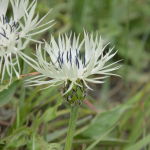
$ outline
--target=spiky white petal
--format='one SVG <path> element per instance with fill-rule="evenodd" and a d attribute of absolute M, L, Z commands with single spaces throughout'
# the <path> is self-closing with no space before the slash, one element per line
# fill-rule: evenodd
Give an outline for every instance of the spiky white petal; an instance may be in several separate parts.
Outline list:
<path fill-rule="evenodd" d="M 54 86 L 59 82 L 63 83 L 67 83 L 67 80 L 71 81 L 70 87 L 68 89 L 65 94 L 71 90 L 74 84 L 77 84 L 76 80 L 81 79 L 84 83 L 87 88 L 91 89 L 87 84 L 86 82 L 100 83 L 104 83 L 103 79 L 107 78 L 110 75 L 116 75 L 110 72 L 118 69 L 122 66 L 118 66 L 113 68 L 108 68 L 111 66 L 118 62 L 116 62 L 109 65 L 105 66 L 105 63 L 113 57 L 116 53 L 110 54 L 112 52 L 113 48 L 109 50 L 109 51 L 105 56 L 103 53 L 105 47 L 103 47 L 103 40 L 97 36 L 96 37 L 94 41 L 93 36 L 93 34 L 89 35 L 88 33 L 84 32 L 84 38 L 81 42 L 79 45 L 79 42 L 80 34 L 77 38 L 74 33 L 72 42 L 72 35 L 68 36 L 67 34 L 58 37 L 58 44 L 55 40 L 53 36 L 51 36 L 51 40 L 49 45 L 46 41 L 45 43 L 44 54 L 47 53 L 51 61 L 47 61 L 45 55 L 44 57 L 42 52 L 41 45 L 39 45 L 36 49 L 36 56 L 38 61 L 36 61 L 29 57 L 25 57 L 27 56 L 23 54 L 20 56 L 36 70 L 42 74 L 27 80 L 27 84 L 31 86 L 35 85 L 50 84 Z M 89 76 L 95 74 L 99 74 L 106 75 L 108 76 L 93 78 L 89 78 Z M 45 78 L 48 77 L 51 79 L 48 81 L 43 81 L 43 78 Z M 84 53 L 81 49 L 85 49 Z"/>
<path fill-rule="evenodd" d="M 6 13 L 8 5 L 9 0 L 0 0 L 0 16 L 5 15 L 6 15 Z"/>
<path fill-rule="evenodd" d="M 13 16 L 14 20 L 16 20 L 22 18 L 23 15 L 24 17 L 25 11 L 27 8 L 29 1 L 30 0 L 20 0 L 22 1 L 18 0 L 10 0 L 12 6 L 13 12 Z M 36 1 L 34 0 L 33 0 L 32 4 Z"/>
<path fill-rule="evenodd" d="M 35 17 L 35 9 L 37 4 L 37 0 L 33 0 L 29 6 L 29 0 L 10 0 L 11 6 L 12 4 L 12 10 L 13 12 L 10 19 L 7 18 L 6 13 L 9 1 L 9 0 L 0 0 L 0 78 L 1 82 L 3 81 L 5 74 L 6 70 L 11 80 L 13 72 L 15 73 L 18 78 L 19 78 L 20 72 L 20 67 L 18 59 L 18 55 L 20 55 L 19 51 L 23 50 L 26 47 L 30 40 L 37 42 L 42 43 L 42 42 L 32 39 L 31 38 L 32 35 L 35 35 L 40 33 L 43 32 L 51 27 L 49 24 L 55 20 L 48 21 L 48 22 L 44 24 L 41 24 L 44 19 L 50 12 L 50 11 L 43 17 L 39 20 L 39 16 L 38 13 Z M 12 59 L 12 55 L 14 55 L 16 59 L 16 60 L 15 64 Z M 24 43 L 22 42 L 22 38 L 25 38 Z M 42 27 L 46 27 L 43 30 Z"/>

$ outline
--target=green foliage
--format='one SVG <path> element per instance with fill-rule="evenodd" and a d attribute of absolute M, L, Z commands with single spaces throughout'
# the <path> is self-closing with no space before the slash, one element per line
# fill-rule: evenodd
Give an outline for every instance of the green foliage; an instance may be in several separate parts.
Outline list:
<path fill-rule="evenodd" d="M 84 135 L 82 136 L 89 137 L 93 137 L 103 135 L 105 133 L 111 128 L 119 121 L 122 116 L 123 113 L 129 108 L 130 108 L 130 106 L 126 106 L 122 105 L 124 106 L 118 106 L 120 107 L 116 108 L 113 110 L 102 113 L 99 114 L 95 116 L 87 129 L 82 133 Z"/>
<path fill-rule="evenodd" d="M 15 81 L 15 82 L 11 84 L 9 88 L 4 90 L 1 92 L 0 93 L 0 107 L 1 107 L 8 103 L 11 99 L 14 94 L 16 88 L 18 83 L 18 81 Z"/>
<path fill-rule="evenodd" d="M 149 1 L 143 0 L 84 0 L 42 0 L 38 0 L 36 11 L 39 12 L 40 18 L 48 12 L 52 7 L 53 9 L 43 22 L 55 19 L 57 23 L 47 31 L 32 37 L 37 40 L 45 38 L 48 43 L 52 33 L 56 38 L 59 33 L 69 32 L 71 31 L 77 34 L 81 33 L 81 37 L 83 37 L 83 28 L 89 32 L 93 31 L 94 35 L 98 32 L 104 40 L 105 44 L 111 41 L 110 46 L 106 47 L 106 52 L 111 47 L 115 45 L 115 50 L 119 50 L 114 60 L 125 59 L 120 63 L 124 64 L 122 68 L 116 72 L 124 77 L 121 79 L 112 77 L 101 86 L 92 85 L 95 90 L 89 93 L 88 99 L 96 108 L 98 112 L 94 111 L 84 102 L 79 111 L 79 118 L 77 122 L 77 128 L 75 132 L 73 144 L 73 149 L 91 150 L 107 150 L 111 149 L 128 150 L 138 150 L 150 148 L 150 133 L 149 129 L 150 103 L 149 61 L 150 55 L 149 51 L 150 43 L 149 34 L 150 30 L 149 21 L 150 14 L 149 5 Z M 62 96 L 56 86 L 45 90 L 38 90 L 46 87 L 25 87 L 24 78 L 19 82 L 14 73 L 10 85 L 8 73 L 4 76 L 4 82 L 0 84 L 0 114 L 0 125 L 1 129 L 0 150 L 57 150 L 63 149 L 66 135 L 68 130 L 69 114 L 70 110 L 68 104 L 62 104 Z M 23 63 L 22 59 L 19 59 L 21 66 L 22 74 L 26 74 L 30 72 L 34 72 L 33 68 Z M 32 57 L 35 57 L 30 53 L 35 53 L 35 43 L 31 42 L 24 52 Z M 119 83 L 126 83 L 126 86 L 120 87 Z M 10 114 L 9 110 L 14 113 Z M 11 117 L 7 116 L 8 112 Z M 91 95 L 93 92 L 93 99 Z"/>
<path fill-rule="evenodd" d="M 26 126 L 22 126 L 22 127 L 14 131 L 13 131 L 11 135 L 4 139 L 2 140 L 6 143 L 5 144 L 3 148 L 3 150 L 11 149 L 22 146 L 25 140 L 25 136 L 26 136 L 30 134 L 30 129 L 26 129 L 28 128 Z"/>
<path fill-rule="evenodd" d="M 114 127 L 113 128 L 109 130 L 103 135 L 90 145 L 86 150 L 91 150 L 105 137 L 110 131 L 111 133 L 111 131 Z"/>
<path fill-rule="evenodd" d="M 62 150 L 62 148 L 59 144 L 55 143 L 51 143 L 50 146 L 45 150 Z"/>

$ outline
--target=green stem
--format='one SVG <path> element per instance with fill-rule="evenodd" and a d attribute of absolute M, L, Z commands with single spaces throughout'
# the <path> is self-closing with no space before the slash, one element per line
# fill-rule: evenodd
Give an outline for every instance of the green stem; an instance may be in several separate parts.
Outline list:
<path fill-rule="evenodd" d="M 71 150 L 72 143 L 75 129 L 76 125 L 76 123 L 78 115 L 79 104 L 75 104 L 77 105 L 71 106 L 71 111 L 69 123 L 69 127 L 67 135 L 67 137 L 65 145 L 65 150 Z"/>

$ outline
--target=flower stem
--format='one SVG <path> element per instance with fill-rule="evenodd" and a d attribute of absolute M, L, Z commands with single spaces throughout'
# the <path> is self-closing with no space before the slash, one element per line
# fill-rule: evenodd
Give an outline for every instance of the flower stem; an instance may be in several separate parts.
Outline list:
<path fill-rule="evenodd" d="M 76 125 L 76 123 L 78 115 L 79 104 L 75 104 L 77 105 L 71 106 L 71 112 L 70 116 L 69 125 L 67 136 L 66 142 L 65 145 L 65 150 L 71 150 L 72 143 L 75 129 Z"/>

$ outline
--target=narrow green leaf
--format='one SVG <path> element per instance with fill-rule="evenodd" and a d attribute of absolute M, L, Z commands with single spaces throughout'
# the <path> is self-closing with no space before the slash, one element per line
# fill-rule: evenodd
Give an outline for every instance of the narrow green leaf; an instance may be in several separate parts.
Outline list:
<path fill-rule="evenodd" d="M 135 144 L 131 146 L 130 146 L 123 150 L 140 150 L 145 146 L 150 143 L 150 133 L 149 135 Z"/>
<path fill-rule="evenodd" d="M 111 128 L 119 121 L 121 117 L 124 112 L 125 111 L 131 107 L 131 106 L 122 105 L 110 111 L 105 112 L 97 115 L 91 122 L 89 128 L 85 130 L 82 134 L 83 136 L 88 137 L 95 137 L 95 136 L 99 137 L 99 136 L 104 134 L 105 133 Z"/>
<path fill-rule="evenodd" d="M 86 149 L 87 150 L 92 150 L 94 146 L 96 146 L 103 138 L 115 128 L 118 124 L 117 124 L 109 130 L 99 138 Z"/>
<path fill-rule="evenodd" d="M 25 126 L 22 127 L 14 131 L 13 132 L 11 135 L 2 140 L 2 141 L 6 142 L 5 146 L 4 146 L 3 150 L 8 150 L 9 148 L 13 148 L 20 147 L 25 141 L 25 136 L 29 136 L 29 135 L 31 131 L 30 129 L 29 129 Z"/>
<path fill-rule="evenodd" d="M 43 115 L 42 118 L 45 122 L 47 122 L 57 117 L 56 113 L 57 109 L 57 107 L 54 107 L 47 109 Z"/>
<path fill-rule="evenodd" d="M 60 145 L 56 143 L 51 143 L 50 146 L 45 150 L 62 150 L 62 149 L 61 145 Z"/>
<path fill-rule="evenodd" d="M 1 92 L 0 93 L 0 107 L 1 107 L 8 103 L 11 99 L 11 98 L 13 95 L 17 86 L 18 82 L 19 81 L 15 81 L 15 82 L 11 84 L 9 88 L 4 90 Z"/>

